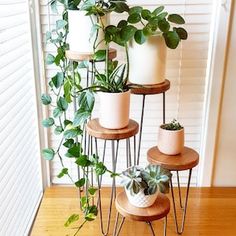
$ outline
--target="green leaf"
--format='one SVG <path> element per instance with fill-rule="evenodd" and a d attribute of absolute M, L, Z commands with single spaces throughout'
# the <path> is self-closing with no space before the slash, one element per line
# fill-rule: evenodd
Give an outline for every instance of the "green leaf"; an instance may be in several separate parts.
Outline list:
<path fill-rule="evenodd" d="M 57 107 L 53 110 L 53 117 L 56 118 L 61 116 L 63 112 Z"/>
<path fill-rule="evenodd" d="M 70 148 L 74 146 L 74 140 L 73 139 L 69 139 L 63 143 L 63 147 L 64 146 L 68 148 Z"/>
<path fill-rule="evenodd" d="M 64 83 L 64 93 L 65 99 L 67 103 L 71 103 L 72 102 L 71 95 L 72 86 L 71 85 L 69 79 Z"/>
<path fill-rule="evenodd" d="M 46 58 L 46 64 L 49 65 L 54 63 L 55 59 L 55 58 L 52 54 L 48 54 Z"/>
<path fill-rule="evenodd" d="M 78 214 L 74 214 L 70 216 L 67 220 L 64 225 L 66 227 L 68 227 L 73 223 L 79 220 L 79 215 Z"/>
<path fill-rule="evenodd" d="M 135 33 L 134 37 L 135 41 L 139 44 L 141 44 L 145 43 L 146 39 L 146 37 L 143 32 L 142 30 L 137 30 Z"/>
<path fill-rule="evenodd" d="M 51 96 L 46 94 L 42 94 L 41 99 L 41 100 L 44 105 L 49 105 L 50 104 L 52 100 Z"/>
<path fill-rule="evenodd" d="M 119 28 L 123 28 L 124 27 L 128 25 L 126 24 L 128 24 L 126 20 L 123 20 L 119 21 L 119 22 L 117 26 Z"/>
<path fill-rule="evenodd" d="M 142 18 L 145 20 L 149 20 L 151 18 L 152 14 L 151 14 L 150 10 L 147 9 L 143 9 L 141 13 Z"/>
<path fill-rule="evenodd" d="M 133 6 L 135 7 L 131 7 L 129 10 L 129 15 L 131 15 L 135 13 L 141 14 L 141 13 L 143 9 L 141 6 Z"/>
<path fill-rule="evenodd" d="M 65 121 L 64 119 L 64 126 L 66 127 L 68 125 L 72 125 L 72 121 L 66 119 Z"/>
<path fill-rule="evenodd" d="M 157 16 L 158 18 L 158 20 L 163 20 L 165 18 L 167 18 L 165 17 L 169 14 L 166 12 L 164 12 L 162 13 Z"/>
<path fill-rule="evenodd" d="M 52 79 L 53 84 L 57 89 L 63 84 L 64 76 L 62 72 L 58 72 Z"/>
<path fill-rule="evenodd" d="M 126 42 L 128 42 L 134 35 L 137 30 L 137 28 L 131 25 L 129 25 L 127 26 L 123 28 L 122 27 L 121 34 L 121 39 L 125 41 Z"/>
<path fill-rule="evenodd" d="M 77 142 L 76 146 L 74 146 L 68 149 L 68 153 L 72 156 L 70 157 L 80 157 L 81 155 L 82 150 L 80 144 L 78 143 Z"/>
<path fill-rule="evenodd" d="M 164 10 L 164 6 L 159 6 L 161 7 L 158 7 L 154 10 L 152 14 L 156 16 L 157 15 Z"/>
<path fill-rule="evenodd" d="M 102 61 L 106 59 L 106 50 L 99 50 L 95 52 L 94 56 L 94 60 L 98 61 Z"/>
<path fill-rule="evenodd" d="M 50 7 L 51 5 L 52 12 L 58 14 L 57 5 L 57 0 L 54 0 L 50 2 Z"/>
<path fill-rule="evenodd" d="M 106 166 L 102 163 L 104 162 L 101 162 L 97 163 L 95 167 L 95 171 L 97 175 L 103 175 L 107 170 Z"/>
<path fill-rule="evenodd" d="M 182 16 L 181 16 L 177 14 L 171 14 L 168 16 L 168 20 L 173 23 L 180 24 L 185 24 L 185 21 Z"/>
<path fill-rule="evenodd" d="M 76 182 L 75 183 L 76 187 L 78 187 L 79 188 L 84 186 L 85 182 L 85 178 L 82 178 Z"/>
<path fill-rule="evenodd" d="M 47 160 L 49 160 L 49 161 L 53 159 L 55 155 L 55 151 L 51 148 L 46 148 L 48 149 L 43 149 L 42 152 L 43 157 Z"/>
<path fill-rule="evenodd" d="M 94 94 L 92 92 L 88 91 L 85 91 L 81 93 L 78 100 L 79 100 L 79 104 L 80 108 L 81 109 L 92 112 L 94 106 L 95 100 Z"/>
<path fill-rule="evenodd" d="M 65 99 L 66 98 L 60 97 L 58 101 L 57 102 L 57 107 L 62 111 L 66 111 L 68 108 L 68 104 Z"/>
<path fill-rule="evenodd" d="M 158 25 L 159 29 L 163 32 L 168 32 L 170 28 L 170 24 L 168 22 L 168 20 L 167 22 L 164 18 L 163 20 L 158 21 Z"/>
<path fill-rule="evenodd" d="M 118 13 L 122 13 L 126 11 L 127 12 L 129 11 L 129 7 L 128 6 L 125 2 L 119 1 L 115 2 L 117 1 L 114 1 L 112 2 L 114 7 L 114 11 Z"/>
<path fill-rule="evenodd" d="M 77 137 L 77 136 L 82 134 L 82 130 L 81 130 L 78 128 L 74 128 L 64 131 L 64 137 L 67 139 L 71 139 Z"/>
<path fill-rule="evenodd" d="M 134 13 L 130 15 L 127 20 L 128 22 L 134 24 L 140 22 L 141 18 L 140 14 L 138 13 Z"/>
<path fill-rule="evenodd" d="M 81 156 L 77 158 L 75 163 L 79 166 L 86 167 L 90 165 L 91 163 L 88 158 L 87 155 L 81 155 Z"/>
<path fill-rule="evenodd" d="M 50 117 L 51 118 L 45 119 L 42 121 L 42 125 L 47 128 L 53 126 L 54 124 L 54 119 Z"/>
<path fill-rule="evenodd" d="M 59 174 L 57 176 L 58 178 L 62 178 L 63 176 L 68 174 L 68 169 L 67 168 L 63 168 Z"/>
<path fill-rule="evenodd" d="M 85 219 L 88 221 L 92 221 L 96 219 L 96 215 L 93 213 L 88 213 L 87 215 L 86 213 Z"/>
<path fill-rule="evenodd" d="M 166 33 L 163 33 L 164 38 L 167 46 L 172 49 L 178 48 L 177 47 L 180 41 L 180 39 L 177 33 L 178 32 L 172 31 L 170 31 Z"/>
<path fill-rule="evenodd" d="M 55 134 L 58 135 L 62 133 L 63 132 L 63 128 L 61 126 L 57 126 L 54 131 Z"/>
<path fill-rule="evenodd" d="M 188 34 L 186 30 L 184 28 L 180 27 L 176 28 L 175 26 L 173 29 L 175 31 L 176 31 L 180 38 L 180 39 L 185 40 L 188 38 Z"/>
<path fill-rule="evenodd" d="M 91 186 L 88 190 L 89 194 L 93 196 L 94 196 L 95 192 L 96 194 L 97 189 L 92 187 Z"/>
<path fill-rule="evenodd" d="M 50 40 L 51 38 L 51 33 L 52 32 L 48 31 L 46 33 L 46 41 Z"/>
<path fill-rule="evenodd" d="M 79 126 L 83 124 L 84 124 L 85 121 L 91 116 L 91 112 L 90 111 L 82 110 L 78 110 L 75 115 L 73 123 L 74 126 Z"/>
<path fill-rule="evenodd" d="M 88 68 L 89 66 L 89 62 L 87 61 L 83 61 L 78 64 L 78 68 L 81 69 Z"/>
<path fill-rule="evenodd" d="M 56 23 L 56 29 L 59 30 L 64 28 L 67 24 L 68 23 L 64 20 L 57 20 Z"/>

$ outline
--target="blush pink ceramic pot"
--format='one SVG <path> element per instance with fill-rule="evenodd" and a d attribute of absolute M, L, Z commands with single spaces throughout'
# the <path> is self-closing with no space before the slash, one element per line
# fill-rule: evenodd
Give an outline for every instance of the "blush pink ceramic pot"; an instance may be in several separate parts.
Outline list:
<path fill-rule="evenodd" d="M 158 144 L 157 144 L 159 151 L 167 155 L 176 155 L 180 154 L 183 150 L 184 146 L 184 128 L 180 130 L 169 130 L 163 129 L 160 125 L 159 129 L 158 140 Z"/>
<path fill-rule="evenodd" d="M 128 126 L 129 122 L 130 104 L 130 91 L 126 91 L 128 92 L 118 93 L 107 93 L 103 92 L 99 93 L 100 99 L 100 107 L 99 122 L 102 127 L 109 129 L 121 129 L 127 126 Z"/>

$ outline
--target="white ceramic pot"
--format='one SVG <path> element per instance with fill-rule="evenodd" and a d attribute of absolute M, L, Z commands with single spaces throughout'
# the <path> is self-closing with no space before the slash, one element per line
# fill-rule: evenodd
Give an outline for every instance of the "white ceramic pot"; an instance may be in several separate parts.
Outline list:
<path fill-rule="evenodd" d="M 93 46 L 95 39 L 96 33 L 91 39 L 91 30 L 93 25 L 92 21 L 97 23 L 97 18 L 95 15 L 87 16 L 85 11 L 75 10 L 68 10 L 68 22 L 69 26 L 68 41 L 70 50 L 74 52 L 81 53 L 93 53 Z M 100 28 L 98 35 L 97 43 L 102 41 L 104 38 L 104 34 L 102 30 Z M 97 50 L 104 49 L 106 48 L 105 45 L 104 41 L 97 46 Z M 105 15 L 102 19 L 104 25 L 107 25 L 107 18 Z"/>
<path fill-rule="evenodd" d="M 175 130 L 167 130 L 162 128 L 162 126 L 161 125 L 159 129 L 158 140 L 158 149 L 163 153 L 167 155 L 176 155 L 180 154 L 183 150 L 184 146 L 184 127 L 183 129 L 174 131 Z"/>
<path fill-rule="evenodd" d="M 166 46 L 163 37 L 159 36 L 151 36 L 142 46 L 133 41 L 129 44 L 130 67 L 130 74 L 129 79 L 131 83 L 133 83 L 145 85 L 149 85 L 163 83 L 165 80 L 166 56 L 167 47 Z"/>
<path fill-rule="evenodd" d="M 130 102 L 130 91 L 126 91 L 128 92 L 118 93 L 109 93 L 101 92 L 99 93 L 100 99 L 100 108 L 99 121 L 100 125 L 104 127 L 104 128 L 113 129 L 121 129 L 127 126 L 128 126 L 129 122 Z"/>
<path fill-rule="evenodd" d="M 155 200 L 156 200 L 158 195 L 158 190 L 157 192 L 151 195 L 146 195 L 145 196 L 144 191 L 140 191 L 138 194 L 132 195 L 130 194 L 130 190 L 129 192 L 125 187 L 126 194 L 129 201 L 131 205 L 132 205 L 139 208 L 145 208 L 150 206 L 154 204 Z"/>

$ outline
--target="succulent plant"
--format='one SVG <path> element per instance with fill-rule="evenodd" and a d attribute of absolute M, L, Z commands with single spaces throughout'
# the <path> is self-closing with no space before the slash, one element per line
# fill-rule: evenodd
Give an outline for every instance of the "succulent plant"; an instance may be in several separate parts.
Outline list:
<path fill-rule="evenodd" d="M 148 165 L 145 169 L 135 166 L 129 168 L 121 174 L 123 174 L 123 179 L 121 183 L 130 193 L 132 196 L 139 193 L 141 191 L 143 191 L 145 195 L 150 195 L 154 194 L 158 190 L 163 193 L 167 193 L 169 189 L 169 180 L 171 177 L 171 172 L 165 169 L 160 166 L 155 165 Z"/>
<path fill-rule="evenodd" d="M 175 119 L 173 119 L 171 123 L 169 123 L 161 125 L 161 128 L 168 130 L 179 130 L 183 129 L 183 125 L 182 127 L 179 122 Z"/>

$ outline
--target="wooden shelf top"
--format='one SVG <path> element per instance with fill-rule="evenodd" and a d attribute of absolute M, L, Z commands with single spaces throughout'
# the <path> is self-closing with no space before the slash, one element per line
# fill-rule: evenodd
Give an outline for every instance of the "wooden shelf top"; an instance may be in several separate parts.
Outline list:
<path fill-rule="evenodd" d="M 182 153 L 178 155 L 166 155 L 160 152 L 158 148 L 155 146 L 148 150 L 147 154 L 147 158 L 149 162 L 149 163 L 159 165 L 169 170 L 187 170 L 192 168 L 196 166 L 199 162 L 199 154 L 194 150 L 190 148 L 186 147 L 184 147 L 184 149 Z"/>
<path fill-rule="evenodd" d="M 170 86 L 170 82 L 169 80 L 165 80 L 165 82 L 159 84 L 149 85 L 144 85 L 141 87 L 131 89 L 131 93 L 133 94 L 140 95 L 150 95 L 159 94 L 167 91 L 168 89 L 169 91 Z"/>
<path fill-rule="evenodd" d="M 164 217 L 169 213 L 170 209 L 170 202 L 168 198 L 163 194 L 159 193 L 157 198 L 155 202 L 152 206 L 145 208 L 138 208 L 134 206 L 131 205 L 128 200 L 125 192 L 123 191 L 118 194 L 116 198 L 116 208 L 119 213 L 123 216 L 136 221 L 142 221 L 149 222 L 160 219 Z"/>
<path fill-rule="evenodd" d="M 99 119 L 97 118 L 90 121 L 89 121 L 86 127 L 87 131 L 90 136 L 95 137 L 100 139 L 111 140 L 117 140 L 130 138 L 138 133 L 139 127 L 138 123 L 135 121 L 130 119 L 129 122 L 128 126 L 122 129 L 107 129 L 103 127 L 99 124 Z"/>
<path fill-rule="evenodd" d="M 66 51 L 66 56 L 69 60 L 76 61 L 93 61 L 93 53 L 80 53 L 69 50 Z M 110 49 L 109 50 L 109 59 L 111 60 L 115 58 L 116 58 L 117 54 L 117 50 L 112 48 Z"/>

